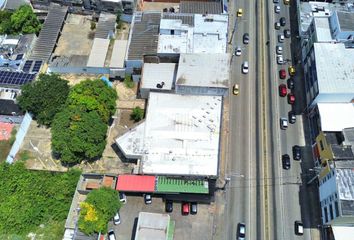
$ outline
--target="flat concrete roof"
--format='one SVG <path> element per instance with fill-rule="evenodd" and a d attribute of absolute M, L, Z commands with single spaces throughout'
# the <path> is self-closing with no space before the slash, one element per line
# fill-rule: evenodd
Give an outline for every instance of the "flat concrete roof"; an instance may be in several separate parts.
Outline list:
<path fill-rule="evenodd" d="M 110 41 L 111 40 L 107 39 L 95 38 L 93 44 L 89 57 L 87 65 L 87 67 L 104 67 L 106 57 Z"/>
<path fill-rule="evenodd" d="M 314 43 L 315 58 L 317 74 L 319 93 L 353 93 L 354 91 L 354 49 L 349 48 L 345 48 L 344 43 Z"/>
<path fill-rule="evenodd" d="M 341 131 L 345 128 L 347 128 L 354 127 L 354 104 L 352 103 L 318 103 L 318 108 L 320 116 L 321 125 L 322 131 L 327 132 Z"/>
<path fill-rule="evenodd" d="M 147 174 L 182 175 L 203 176 L 217 176 L 218 170 L 220 128 L 221 120 L 222 97 L 218 96 L 202 96 L 184 95 L 164 93 L 150 92 L 150 95 L 145 122 L 139 125 L 124 135 L 116 139 L 116 143 L 126 156 L 141 158 L 140 165 L 140 173 Z"/>
<path fill-rule="evenodd" d="M 152 213 L 144 212 L 140 212 L 139 214 L 138 221 L 136 229 L 135 240 L 166 240 L 168 235 L 168 231 L 170 220 L 170 216 L 167 214 Z"/>
<path fill-rule="evenodd" d="M 214 87 L 229 88 L 229 55 L 225 53 L 223 54 L 181 54 L 180 56 L 177 74 L 176 81 L 176 85 L 196 86 L 201 87 Z"/>
<path fill-rule="evenodd" d="M 333 40 L 330 30 L 329 19 L 328 17 L 316 17 L 314 18 L 316 31 L 317 36 L 317 40 L 318 42 L 331 41 Z"/>
<path fill-rule="evenodd" d="M 351 12 L 337 11 L 338 20 L 340 25 L 341 31 L 354 31 L 354 12 Z"/>
<path fill-rule="evenodd" d="M 113 48 L 112 55 L 109 68 L 124 68 L 124 63 L 127 49 L 128 41 L 126 40 L 115 40 Z"/>
<path fill-rule="evenodd" d="M 141 88 L 155 89 L 164 90 L 171 90 L 176 74 L 177 68 L 177 64 L 173 63 L 161 63 L 157 64 L 155 63 L 144 63 L 142 71 L 141 84 Z M 162 84 L 160 83 L 164 82 L 163 87 L 161 88 L 157 88 L 157 84 Z"/>

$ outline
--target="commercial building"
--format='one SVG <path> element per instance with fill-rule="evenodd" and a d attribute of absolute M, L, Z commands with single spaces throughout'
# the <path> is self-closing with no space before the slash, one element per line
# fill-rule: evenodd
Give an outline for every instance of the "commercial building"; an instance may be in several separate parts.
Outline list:
<path fill-rule="evenodd" d="M 184 95 L 150 92 L 149 102 L 145 121 L 122 136 L 116 138 L 116 143 L 126 157 L 138 159 L 136 173 L 150 175 L 197 177 L 203 178 L 205 177 L 216 178 L 218 174 L 219 151 L 221 119 L 222 97 L 212 96 L 198 96 Z"/>
<path fill-rule="evenodd" d="M 136 230 L 135 236 L 135 240 L 144 240 L 148 239 L 161 240 L 173 240 L 175 222 L 171 220 L 169 215 L 167 214 L 150 213 L 146 212 L 140 212 L 139 215 Z"/>

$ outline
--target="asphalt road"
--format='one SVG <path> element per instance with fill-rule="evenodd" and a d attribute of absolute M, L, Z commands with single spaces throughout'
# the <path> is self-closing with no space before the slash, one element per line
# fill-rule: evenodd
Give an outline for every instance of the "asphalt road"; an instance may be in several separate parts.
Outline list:
<path fill-rule="evenodd" d="M 291 59 L 290 44 L 290 39 L 285 39 L 283 44 L 278 43 L 277 36 L 285 28 L 289 28 L 289 6 L 285 6 L 280 0 L 281 14 L 274 13 L 274 5 L 272 1 L 251 0 L 247 1 L 234 1 L 230 3 L 229 9 L 231 28 L 235 30 L 230 42 L 231 53 L 239 46 L 242 48 L 242 56 L 232 56 L 231 63 L 231 88 L 236 82 L 240 87 L 240 93 L 237 97 L 230 94 L 230 127 L 228 162 L 226 173 L 230 178 L 225 197 L 226 203 L 225 220 L 225 235 L 224 239 L 235 239 L 238 222 L 244 222 L 247 227 L 247 239 L 290 239 L 311 239 L 310 230 L 305 228 L 305 233 L 303 237 L 294 235 L 294 220 L 302 220 L 300 206 L 305 204 L 300 202 L 301 171 L 300 162 L 292 160 L 291 147 L 296 144 L 304 147 L 305 142 L 301 115 L 297 117 L 296 124 L 289 124 L 288 130 L 280 130 L 279 117 L 287 117 L 292 106 L 288 104 L 286 98 L 279 97 L 278 90 L 278 85 L 287 81 L 279 79 L 278 71 L 282 68 L 286 70 L 291 62 L 281 65 L 276 64 L 275 45 L 283 45 L 283 59 Z M 291 170 L 283 170 L 281 162 L 281 154 L 289 153 L 291 160 Z M 274 22 L 279 20 L 281 16 L 286 18 L 287 24 L 279 30 L 275 30 Z M 243 61 L 249 61 L 249 74 L 240 73 Z M 247 32 L 250 36 L 250 43 L 246 45 L 242 43 L 242 35 Z M 236 12 L 238 8 L 242 8 L 244 12 L 242 17 L 236 18 Z"/>

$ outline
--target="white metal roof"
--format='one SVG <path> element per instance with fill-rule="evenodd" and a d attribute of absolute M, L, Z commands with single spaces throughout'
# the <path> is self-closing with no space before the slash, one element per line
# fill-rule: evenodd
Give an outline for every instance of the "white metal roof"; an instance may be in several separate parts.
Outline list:
<path fill-rule="evenodd" d="M 345 48 L 344 44 L 340 43 L 335 44 L 333 43 L 314 43 L 314 48 L 316 65 L 319 93 L 354 93 L 354 48 Z"/>
<path fill-rule="evenodd" d="M 170 221 L 170 216 L 167 214 L 152 213 L 144 212 L 140 212 L 139 214 L 138 221 L 136 229 L 135 240 L 146 240 L 150 239 L 159 240 L 165 240 L 167 239 L 168 229 Z"/>
<path fill-rule="evenodd" d="M 104 67 L 106 56 L 108 49 L 108 48 L 110 41 L 109 39 L 95 38 L 93 44 L 89 57 L 87 65 L 89 67 Z"/>
<path fill-rule="evenodd" d="M 161 19 L 160 24 L 160 33 L 158 43 L 158 52 L 163 53 L 226 53 L 227 39 L 228 15 L 210 15 L 194 14 L 194 26 L 189 26 L 185 24 L 184 25 L 180 19 Z M 162 30 L 175 30 L 173 34 L 169 34 Z"/>
<path fill-rule="evenodd" d="M 127 49 L 128 41 L 126 40 L 115 40 L 110 63 L 110 68 L 124 68 L 124 62 Z"/>
<path fill-rule="evenodd" d="M 215 87 L 228 88 L 229 84 L 229 55 L 225 53 L 221 54 L 210 54 L 206 53 L 204 54 L 181 54 L 180 56 L 179 63 L 176 80 L 176 85 L 196 86 L 201 87 Z"/>
<path fill-rule="evenodd" d="M 146 119 L 143 127 L 138 127 L 116 139 L 116 142 L 125 154 L 132 156 L 141 156 L 141 173 L 148 174 L 185 175 L 216 176 L 218 171 L 219 141 L 221 118 L 222 97 L 216 96 L 203 96 L 183 95 L 162 93 L 150 92 L 149 102 Z"/>
<path fill-rule="evenodd" d="M 159 89 L 155 86 L 158 84 L 164 83 L 162 88 L 161 89 L 162 90 L 171 90 L 176 74 L 176 65 L 178 64 L 172 63 L 160 63 L 158 64 L 154 63 L 144 63 L 142 71 L 141 88 L 155 89 Z"/>
<path fill-rule="evenodd" d="M 332 226 L 333 234 L 335 239 L 338 240 L 352 240 L 354 235 L 354 225 L 352 226 Z"/>
<path fill-rule="evenodd" d="M 354 104 L 350 103 L 318 103 L 318 107 L 320 116 L 321 124 L 322 131 L 341 131 L 345 128 L 347 128 L 354 127 Z"/>
<path fill-rule="evenodd" d="M 315 24 L 317 39 L 317 41 L 320 42 L 332 41 L 333 39 L 330 30 L 329 21 L 329 17 L 316 17 L 314 18 Z"/>
<path fill-rule="evenodd" d="M 344 200 L 350 201 L 354 201 L 354 170 L 351 168 L 346 168 L 342 169 L 336 168 L 336 176 L 337 186 L 339 197 L 339 199 Z"/>

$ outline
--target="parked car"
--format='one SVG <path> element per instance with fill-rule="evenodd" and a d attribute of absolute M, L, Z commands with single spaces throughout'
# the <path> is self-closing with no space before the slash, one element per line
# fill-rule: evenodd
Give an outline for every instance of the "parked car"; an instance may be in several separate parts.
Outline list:
<path fill-rule="evenodd" d="M 291 124 L 294 124 L 296 121 L 296 116 L 294 111 L 289 111 L 288 114 L 288 119 Z"/>
<path fill-rule="evenodd" d="M 277 54 L 281 55 L 283 51 L 283 50 L 282 46 L 277 45 L 276 48 L 276 54 Z"/>
<path fill-rule="evenodd" d="M 287 95 L 287 89 L 285 84 L 280 84 L 279 87 L 279 96 L 284 97 Z"/>
<path fill-rule="evenodd" d="M 127 198 L 125 194 L 123 192 L 119 192 L 120 203 L 121 201 L 124 205 L 127 201 Z"/>
<path fill-rule="evenodd" d="M 113 220 L 114 225 L 119 225 L 121 222 L 119 212 L 117 212 L 114 217 Z"/>
<path fill-rule="evenodd" d="M 243 42 L 244 44 L 248 44 L 249 42 L 249 34 L 247 33 L 246 32 L 243 36 Z"/>
<path fill-rule="evenodd" d="M 237 240 L 245 240 L 246 234 L 246 227 L 245 223 L 238 223 L 237 232 Z"/>
<path fill-rule="evenodd" d="M 173 212 L 173 201 L 171 200 L 166 200 L 165 203 L 165 211 L 169 213 Z"/>
<path fill-rule="evenodd" d="M 278 30 L 279 30 L 281 26 L 279 22 L 275 22 L 274 25 L 275 29 Z"/>
<path fill-rule="evenodd" d="M 294 76 L 295 74 L 295 67 L 291 65 L 291 66 L 288 67 L 288 71 L 290 76 Z"/>
<path fill-rule="evenodd" d="M 291 33 L 289 29 L 285 29 L 284 31 L 284 35 L 286 38 L 290 38 L 291 37 Z"/>
<path fill-rule="evenodd" d="M 288 103 L 292 105 L 295 103 L 295 95 L 293 93 L 289 93 L 288 96 Z"/>
<path fill-rule="evenodd" d="M 280 79 L 285 79 L 286 77 L 286 73 L 285 69 L 280 69 L 279 71 L 279 75 Z"/>
<path fill-rule="evenodd" d="M 237 84 L 236 83 L 233 87 L 233 93 L 234 95 L 238 95 L 239 93 L 239 85 Z"/>
<path fill-rule="evenodd" d="M 190 211 L 190 204 L 187 202 L 182 202 L 182 206 L 181 211 L 182 209 L 182 215 L 188 215 Z"/>
<path fill-rule="evenodd" d="M 294 89 L 294 80 L 291 78 L 290 77 L 287 81 L 288 88 L 290 89 Z"/>
<path fill-rule="evenodd" d="M 283 156 L 282 154 L 282 165 L 283 169 L 287 170 L 290 169 L 290 158 L 288 154 L 284 154 Z"/>
<path fill-rule="evenodd" d="M 239 8 L 237 12 L 237 17 L 242 17 L 243 13 L 243 9 L 241 8 Z"/>
<path fill-rule="evenodd" d="M 284 61 L 283 60 L 283 56 L 281 55 L 277 55 L 277 63 L 280 65 L 282 65 Z"/>
<path fill-rule="evenodd" d="M 279 43 L 283 43 L 284 41 L 284 35 L 283 34 L 279 34 L 278 37 L 278 41 Z"/>
<path fill-rule="evenodd" d="M 241 56 L 242 52 L 241 47 L 238 46 L 235 51 L 235 55 L 237 56 Z"/>
<path fill-rule="evenodd" d="M 288 126 L 288 120 L 285 118 L 280 118 L 280 127 L 282 130 L 286 130 Z"/>
<path fill-rule="evenodd" d="M 280 13 L 280 6 L 279 5 L 275 5 L 274 8 L 275 13 Z"/>
<path fill-rule="evenodd" d="M 151 194 L 144 194 L 144 200 L 145 204 L 151 204 L 152 202 L 152 198 Z"/>
<path fill-rule="evenodd" d="M 298 221 L 295 221 L 295 234 L 298 235 L 303 235 L 303 226 L 302 222 Z"/>
<path fill-rule="evenodd" d="M 115 234 L 113 230 L 110 230 L 108 233 L 108 239 L 111 240 L 116 240 Z"/>
<path fill-rule="evenodd" d="M 279 3 L 279 0 L 273 0 L 273 3 Z"/>
<path fill-rule="evenodd" d="M 190 206 L 190 212 L 192 215 L 196 215 L 197 213 L 197 203 L 196 202 L 192 202 Z"/>
<path fill-rule="evenodd" d="M 245 61 L 242 65 L 242 73 L 247 74 L 249 72 L 249 68 L 248 61 Z"/>
<path fill-rule="evenodd" d="M 286 25 L 286 21 L 285 17 L 281 17 L 279 21 L 281 26 L 285 26 Z"/>
<path fill-rule="evenodd" d="M 296 145 L 295 144 L 292 148 L 293 158 L 295 160 L 301 160 L 301 150 L 300 146 Z"/>

